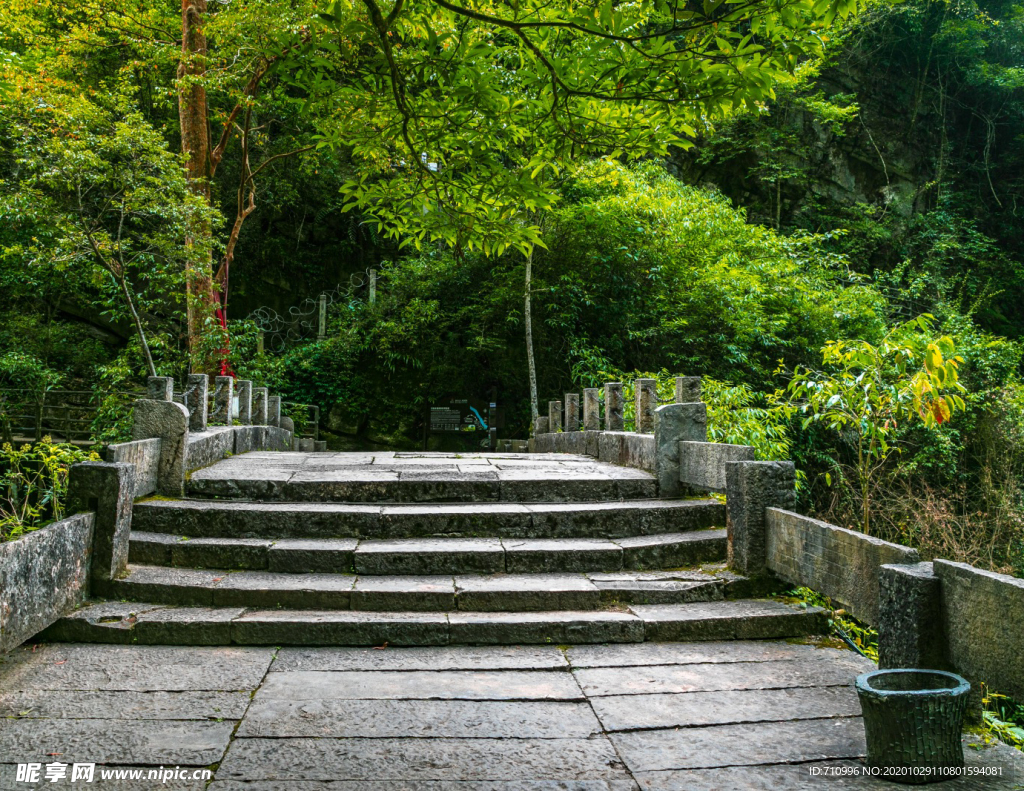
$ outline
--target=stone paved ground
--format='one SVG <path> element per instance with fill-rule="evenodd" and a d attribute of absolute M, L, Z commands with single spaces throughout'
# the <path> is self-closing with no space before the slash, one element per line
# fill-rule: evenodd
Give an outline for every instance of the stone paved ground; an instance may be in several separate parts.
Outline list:
<path fill-rule="evenodd" d="M 895 787 L 867 778 L 828 780 L 811 772 L 855 768 L 864 749 L 858 703 L 849 682 L 870 664 L 848 651 L 784 641 L 561 647 L 322 649 L 222 648 L 56 644 L 21 647 L 0 664 L 0 789 L 28 788 L 14 779 L 16 762 L 100 762 L 112 767 L 212 767 L 211 791 L 666 791 L 783 791 L 822 787 L 863 790 Z M 1001 746 L 967 751 L 970 765 L 998 767 L 1004 775 L 941 784 L 943 789 L 1012 789 L 1024 782 L 1024 755 Z M 206 782 L 97 781 L 92 784 L 40 783 L 45 788 L 198 789 Z"/>

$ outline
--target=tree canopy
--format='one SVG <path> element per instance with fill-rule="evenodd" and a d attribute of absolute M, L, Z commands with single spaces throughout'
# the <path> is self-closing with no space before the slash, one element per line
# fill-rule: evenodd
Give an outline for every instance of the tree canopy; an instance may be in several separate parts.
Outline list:
<path fill-rule="evenodd" d="M 406 243 L 438 238 L 454 246 L 500 253 L 509 244 L 525 249 L 540 238 L 533 224 L 509 222 L 527 212 L 550 207 L 565 163 L 577 157 L 597 155 L 629 159 L 667 152 L 669 146 L 684 146 L 736 111 L 756 109 L 774 96 L 774 84 L 820 53 L 835 21 L 857 10 L 856 0 L 670 0 L 563 2 L 452 2 L 448 0 L 397 0 L 389 5 L 367 0 L 346 4 L 339 1 L 317 14 L 326 31 L 314 41 L 323 59 L 302 55 L 294 83 L 316 98 L 321 145 L 350 147 L 360 174 L 343 187 L 353 207 L 375 218 L 384 230 Z"/>

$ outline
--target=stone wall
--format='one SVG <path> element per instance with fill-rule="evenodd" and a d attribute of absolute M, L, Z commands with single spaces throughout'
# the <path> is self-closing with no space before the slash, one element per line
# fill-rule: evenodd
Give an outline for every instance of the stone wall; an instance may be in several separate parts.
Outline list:
<path fill-rule="evenodd" d="M 679 445 L 679 481 L 696 489 L 726 492 L 726 463 L 737 461 L 754 461 L 754 448 L 748 446 L 703 442 L 681 441 Z"/>
<path fill-rule="evenodd" d="M 782 579 L 794 584 L 808 587 L 827 596 L 844 607 L 855 617 L 871 625 L 878 624 L 879 608 L 879 568 L 886 564 L 912 564 L 920 560 L 917 550 L 888 542 L 779 508 L 767 508 L 765 517 L 767 532 L 767 568 Z"/>
<path fill-rule="evenodd" d="M 186 447 L 185 469 L 190 472 L 210 465 L 230 454 L 237 455 L 252 451 L 271 450 L 288 451 L 292 450 L 293 441 L 292 432 L 285 429 L 269 426 L 212 427 L 202 432 L 189 432 Z"/>
<path fill-rule="evenodd" d="M 215 427 L 199 432 L 189 432 L 187 440 L 185 462 L 185 471 L 191 471 L 206 467 L 225 457 L 229 453 L 234 453 L 236 428 L 231 427 Z"/>
<path fill-rule="evenodd" d="M 108 447 L 106 453 L 106 461 L 129 463 L 135 465 L 136 486 L 135 497 L 141 497 L 157 492 L 161 442 L 158 438 L 113 444 Z"/>
<path fill-rule="evenodd" d="M 538 433 L 533 439 L 533 453 L 564 453 L 593 456 L 601 461 L 619 465 L 632 467 L 650 472 L 654 472 L 654 436 L 650 434 L 641 434 L 630 432 L 592 431 L 574 431 L 576 432 Z"/>
<path fill-rule="evenodd" d="M 653 473 L 655 466 L 655 439 L 653 434 L 644 434 L 629 432 L 604 432 L 594 432 L 597 436 L 598 451 L 597 458 L 601 461 L 618 465 L 631 467 Z"/>
<path fill-rule="evenodd" d="M 89 552 L 92 542 L 94 514 L 82 512 L 28 534 L 17 540 L 0 544 L 0 653 L 7 652 L 70 612 L 86 597 L 89 587 Z"/>
<path fill-rule="evenodd" d="M 932 564 L 934 573 L 940 583 L 940 618 L 945 640 L 945 657 L 950 666 L 974 684 L 984 683 L 995 691 L 1024 701 L 1024 580 L 975 568 L 966 564 L 937 559 Z"/>
<path fill-rule="evenodd" d="M 587 434 L 592 432 L 547 432 L 534 435 L 534 453 L 556 453 L 587 454 Z"/>

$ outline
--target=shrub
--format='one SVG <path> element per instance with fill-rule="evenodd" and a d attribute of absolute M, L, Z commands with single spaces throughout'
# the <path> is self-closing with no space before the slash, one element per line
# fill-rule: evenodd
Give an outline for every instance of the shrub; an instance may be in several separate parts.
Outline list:
<path fill-rule="evenodd" d="M 49 437 L 44 437 L 41 441 L 16 448 L 6 443 L 0 449 L 0 541 L 14 540 L 27 531 L 34 530 L 65 517 L 66 494 L 70 467 L 75 463 L 88 460 L 100 460 L 96 454 L 68 444 L 53 443 Z"/>

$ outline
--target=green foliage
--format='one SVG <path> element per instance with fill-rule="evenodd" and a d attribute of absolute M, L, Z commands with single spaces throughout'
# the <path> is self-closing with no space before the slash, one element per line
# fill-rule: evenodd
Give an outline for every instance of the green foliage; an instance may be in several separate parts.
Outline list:
<path fill-rule="evenodd" d="M 836 433 L 850 435 L 856 450 L 855 477 L 861 498 L 862 530 L 870 534 L 871 496 L 876 477 L 896 448 L 892 440 L 903 421 L 919 419 L 928 428 L 948 422 L 954 409 L 964 410 L 965 404 L 959 393 L 966 389 L 958 382 L 958 367 L 964 358 L 955 355 L 954 344 L 950 336 L 932 337 L 934 318 L 926 315 L 893 328 L 877 346 L 864 341 L 830 341 L 822 350 L 822 361 L 827 370 L 796 369 L 789 385 L 790 394 L 805 417 L 802 426 L 805 430 L 815 422 Z"/>
<path fill-rule="evenodd" d="M 707 441 L 752 446 L 757 460 L 789 460 L 792 454 L 791 421 L 796 409 L 783 396 L 783 392 L 761 393 L 744 384 L 735 385 L 708 377 L 702 377 L 702 400 L 707 404 Z M 674 400 L 676 375 L 664 369 L 658 373 L 636 371 L 628 373 L 616 370 L 600 371 L 587 385 L 608 381 L 623 382 L 624 422 L 627 430 L 633 430 L 635 423 L 635 382 L 639 379 L 655 379 L 659 402 L 666 403 Z M 802 473 L 798 470 L 798 479 L 802 479 Z"/>
<path fill-rule="evenodd" d="M 230 343 L 228 362 L 230 368 L 238 378 L 253 381 L 255 387 L 265 386 L 277 390 L 286 378 L 285 359 L 268 354 L 259 345 L 260 331 L 256 323 L 250 320 L 230 320 L 228 324 Z"/>
<path fill-rule="evenodd" d="M 358 4 L 333 3 L 319 18 L 326 27 L 315 58 L 306 54 L 293 80 L 312 97 L 319 97 L 323 145 L 350 147 L 360 173 L 343 187 L 351 206 L 373 217 L 381 231 L 418 248 L 438 240 L 456 249 L 499 256 L 508 248 L 524 253 L 541 239 L 528 214 L 552 207 L 561 173 L 577 157 L 599 155 L 632 159 L 666 152 L 669 145 L 689 146 L 697 131 L 741 109 L 753 110 L 772 97 L 774 85 L 807 59 L 817 56 L 837 20 L 858 10 L 856 0 L 755 0 L 749 3 L 681 6 L 673 0 L 627 4 L 604 0 L 582 5 L 528 1 L 508 7 L 485 3 L 462 4 L 445 0 L 410 0 L 383 9 L 373 0 Z"/>
<path fill-rule="evenodd" d="M 131 440 L 133 423 L 132 404 L 145 393 L 143 386 L 148 372 L 139 345 L 138 336 L 130 338 L 124 349 L 112 360 L 97 367 L 96 371 L 98 380 L 94 389 L 102 397 L 91 428 L 93 438 L 100 443 L 122 442 Z M 175 377 L 179 385 L 184 382 L 186 373 L 184 349 L 179 346 L 179 339 L 165 334 L 151 334 L 149 338 L 149 345 L 158 375 Z"/>
<path fill-rule="evenodd" d="M 545 323 L 567 338 L 575 379 L 595 382 L 606 361 L 619 370 L 660 370 L 686 371 L 757 385 L 770 380 L 780 358 L 790 365 L 805 362 L 830 338 L 849 336 L 872 338 L 881 333 L 882 298 L 869 287 L 849 284 L 845 261 L 824 251 L 820 238 L 807 235 L 789 238 L 750 224 L 717 193 L 686 186 L 651 163 L 630 168 L 595 162 L 581 169 L 576 179 L 566 187 L 567 201 L 556 213 L 544 238 L 550 249 L 537 254 L 537 303 L 546 312 Z M 581 363 L 594 348 L 601 350 L 589 370 Z"/>
<path fill-rule="evenodd" d="M 835 607 L 830 598 L 806 587 L 798 587 L 783 594 L 787 599 L 804 605 L 821 607 L 829 611 L 829 626 L 833 634 L 844 640 L 849 640 L 868 658 L 877 664 L 878 660 L 878 632 L 850 615 L 845 610 Z"/>
<path fill-rule="evenodd" d="M 596 162 L 577 171 L 562 206 L 544 224 L 545 249 L 535 252 L 533 267 L 534 336 L 541 399 L 558 398 L 574 385 L 593 386 L 616 378 L 629 383 L 634 371 L 659 371 L 663 398 L 671 397 L 670 371 L 691 372 L 734 383 L 741 390 L 723 390 L 722 437 L 746 437 L 763 459 L 784 457 L 786 420 L 782 403 L 759 394 L 782 358 L 790 366 L 812 361 L 829 338 L 881 335 L 881 297 L 869 287 L 848 284 L 843 261 L 823 251 L 816 237 L 789 239 L 750 224 L 718 194 L 684 186 L 650 163 L 629 168 Z M 326 419 L 333 409 L 337 424 L 390 436 L 400 431 L 409 443 L 421 442 L 424 407 L 448 397 L 488 398 L 493 386 L 509 420 L 506 436 L 525 436 L 529 426 L 529 408 L 522 321 L 524 261 L 517 252 L 496 258 L 434 250 L 396 260 L 380 269 L 376 305 L 336 302 L 330 307 L 327 339 L 295 347 L 278 359 L 279 385 L 289 400 L 320 405 Z M 240 356 L 255 360 L 251 345 Z"/>
<path fill-rule="evenodd" d="M 15 448 L 9 443 L 0 447 L 0 542 L 17 539 L 26 531 L 37 529 L 64 517 L 68 475 L 71 465 L 81 461 L 100 459 L 97 455 L 71 445 L 53 443 L 48 436 L 39 442 Z"/>
<path fill-rule="evenodd" d="M 61 374 L 49 368 L 39 359 L 31 355 L 16 351 L 9 351 L 0 355 L 0 387 L 42 390 L 53 388 L 61 382 Z"/>
<path fill-rule="evenodd" d="M 17 88 L 4 119 L 10 126 L 10 155 L 17 167 L 0 187 L 0 219 L 6 218 L 14 226 L 11 241 L 0 248 L 0 260 L 30 270 L 50 269 L 51 276 L 89 284 L 104 311 L 134 328 L 146 361 L 150 354 L 141 312 L 180 311 L 184 272 L 190 261 L 210 255 L 209 247 L 199 243 L 186 244 L 184 240 L 203 237 L 202 231 L 216 219 L 203 200 L 189 189 L 180 158 L 167 150 L 167 143 L 123 94 L 86 98 L 63 86 L 18 74 Z"/>
<path fill-rule="evenodd" d="M 756 392 L 748 385 L 735 385 L 706 377 L 702 381 L 703 398 L 708 408 L 708 441 L 753 446 L 757 460 L 791 460 L 793 443 L 791 431 L 791 422 L 794 410 L 780 391 L 765 393 Z M 797 484 L 802 483 L 803 471 L 797 470 Z"/>
<path fill-rule="evenodd" d="M 1024 706 L 1018 704 L 1007 696 L 992 691 L 986 684 L 982 684 L 982 714 L 984 730 L 986 734 L 1012 746 L 1019 750 L 1024 751 Z"/>

